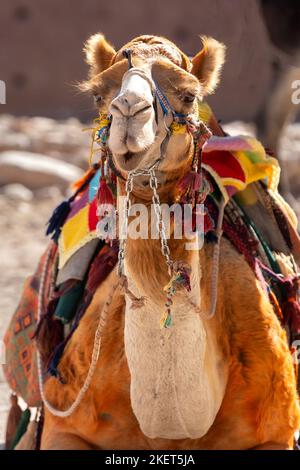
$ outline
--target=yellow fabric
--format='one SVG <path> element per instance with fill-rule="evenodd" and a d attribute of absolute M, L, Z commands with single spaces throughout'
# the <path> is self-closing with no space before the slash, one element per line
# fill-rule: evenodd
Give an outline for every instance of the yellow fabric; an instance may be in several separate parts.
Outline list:
<path fill-rule="evenodd" d="M 90 232 L 88 222 L 89 206 L 87 206 L 82 209 L 65 223 L 59 239 L 59 268 L 62 268 L 65 263 L 70 257 L 73 254 L 81 247 L 85 245 L 89 241 L 94 238 L 96 238 L 95 232 Z"/>
<path fill-rule="evenodd" d="M 198 119 L 206 124 L 208 124 L 210 120 L 213 113 L 210 107 L 206 102 L 200 101 L 198 99 L 197 104 L 198 111 L 197 109 Z"/>
<path fill-rule="evenodd" d="M 187 128 L 186 124 L 176 123 L 178 122 L 173 121 L 170 127 L 170 128 L 172 135 L 181 135 L 186 133 L 187 132 Z"/>

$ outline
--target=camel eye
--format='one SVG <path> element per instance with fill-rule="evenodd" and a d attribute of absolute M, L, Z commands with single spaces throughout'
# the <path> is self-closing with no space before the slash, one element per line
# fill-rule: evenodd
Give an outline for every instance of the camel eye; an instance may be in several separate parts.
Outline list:
<path fill-rule="evenodd" d="M 190 93 L 185 93 L 183 97 L 183 101 L 186 103 L 193 103 L 194 99 L 195 101 L 196 96 L 194 94 Z"/>
<path fill-rule="evenodd" d="M 100 104 L 102 101 L 102 96 L 101 96 L 97 94 L 95 94 L 94 97 L 95 102 L 98 104 Z"/>

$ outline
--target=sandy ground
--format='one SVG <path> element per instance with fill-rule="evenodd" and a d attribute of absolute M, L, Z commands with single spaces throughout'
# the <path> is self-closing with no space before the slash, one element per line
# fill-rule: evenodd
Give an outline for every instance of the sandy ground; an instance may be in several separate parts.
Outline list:
<path fill-rule="evenodd" d="M 35 268 L 39 257 L 46 245 L 47 241 L 44 234 L 46 222 L 53 209 L 62 198 L 55 189 L 45 194 L 36 195 L 31 201 L 22 201 L 2 194 L 0 189 L 0 235 L 1 239 L 0 248 L 1 269 L 0 278 L 0 337 L 1 339 L 13 313 L 19 298 L 24 280 Z M 289 156 L 290 173 L 298 186 L 300 192 L 299 182 L 300 140 L 300 124 L 295 124 L 289 128 L 284 141 L 285 157 Z M 0 369 L 0 445 L 4 438 L 5 428 L 8 406 L 9 390 L 4 380 L 2 371 Z M 34 141 L 35 148 L 28 146 L 28 139 L 26 140 L 26 150 L 37 151 L 43 150 L 45 154 L 54 156 L 59 159 L 60 146 L 53 148 L 53 142 L 49 152 L 46 145 L 42 148 Z M 252 128 L 240 123 L 235 123 L 227 126 L 227 130 L 233 133 L 251 133 Z M 74 134 L 76 129 L 80 143 L 86 150 L 86 157 L 88 153 L 88 145 L 83 145 L 79 129 L 75 126 L 71 133 L 73 138 L 72 145 L 74 150 L 76 143 L 76 138 Z M 70 148 L 70 143 L 68 140 L 68 152 L 61 152 L 64 159 L 68 153 L 69 161 L 73 154 Z M 19 135 L 19 148 L 22 148 L 22 133 L 25 129 L 18 129 Z M 47 131 L 50 124 L 50 120 L 43 119 L 42 123 Z M 81 166 L 83 156 L 77 155 L 77 164 Z M 6 143 L 3 149 L 11 148 Z M 63 146 L 63 138 L 58 145 Z M 55 145 L 57 145 L 58 136 L 56 136 Z M 1 135 L 0 137 L 0 150 L 1 148 Z M 63 127 L 62 134 L 66 131 Z M 71 121 L 72 127 L 75 122 Z"/>
<path fill-rule="evenodd" d="M 61 196 L 57 196 L 38 201 L 37 199 L 29 203 L 10 200 L 6 197 L 0 196 L 0 231 L 1 237 L 0 250 L 1 268 L 0 281 L 0 333 L 1 339 L 6 329 L 18 301 L 25 278 L 35 269 L 37 262 L 45 247 L 47 242 L 45 235 L 45 225 L 53 206 L 54 208 Z M 8 406 L 9 391 L 4 380 L 1 368 L 0 375 L 0 443 L 3 442 L 7 408 Z"/>

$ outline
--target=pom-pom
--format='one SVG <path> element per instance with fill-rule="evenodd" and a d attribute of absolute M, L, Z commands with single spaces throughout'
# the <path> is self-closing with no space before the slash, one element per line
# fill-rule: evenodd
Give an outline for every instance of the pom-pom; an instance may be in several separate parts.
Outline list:
<path fill-rule="evenodd" d="M 101 177 L 100 181 L 100 185 L 98 191 L 97 198 L 98 202 L 98 206 L 101 205 L 114 205 L 115 203 L 115 199 L 113 194 L 110 188 L 107 183 L 106 179 Z"/>
<path fill-rule="evenodd" d="M 51 235 L 51 237 L 56 243 L 58 240 L 59 236 L 61 232 L 61 229 L 69 214 L 71 209 L 71 205 L 69 200 L 65 200 L 57 207 L 56 208 L 53 213 L 47 224 L 46 235 Z"/>
<path fill-rule="evenodd" d="M 163 328 L 168 328 L 172 326 L 173 321 L 170 309 L 169 308 L 166 312 L 166 314 L 161 318 L 160 323 L 160 327 Z"/>

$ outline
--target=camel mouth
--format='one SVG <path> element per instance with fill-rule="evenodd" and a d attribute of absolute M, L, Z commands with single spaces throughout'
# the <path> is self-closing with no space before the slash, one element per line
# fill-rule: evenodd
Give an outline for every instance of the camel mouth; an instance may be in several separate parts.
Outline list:
<path fill-rule="evenodd" d="M 144 152 L 140 152 L 136 153 L 128 151 L 129 152 L 127 152 L 123 154 L 113 154 L 113 158 L 116 165 L 120 169 L 127 172 L 137 169 L 141 162 L 144 155 Z"/>
<path fill-rule="evenodd" d="M 128 152 L 124 154 L 124 159 L 126 163 L 134 156 L 134 153 L 129 151 Z"/>

